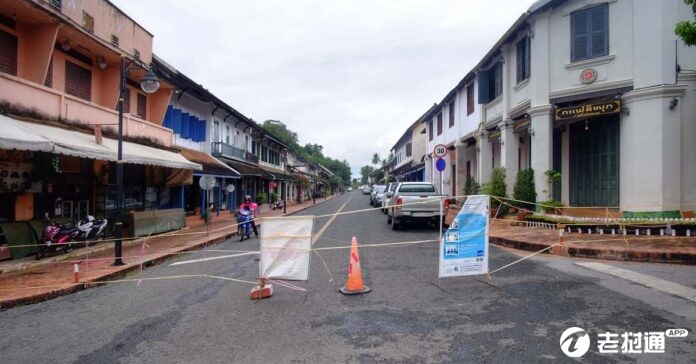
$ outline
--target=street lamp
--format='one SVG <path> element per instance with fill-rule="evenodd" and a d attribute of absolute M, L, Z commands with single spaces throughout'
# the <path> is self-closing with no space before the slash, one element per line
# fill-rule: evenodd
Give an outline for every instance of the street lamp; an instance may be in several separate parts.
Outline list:
<path fill-rule="evenodd" d="M 120 57 L 119 99 L 118 102 L 119 117 L 118 122 L 118 147 L 116 167 L 116 180 L 117 178 L 115 233 L 116 237 L 115 242 L 115 255 L 114 266 L 120 266 L 125 264 L 122 259 L 122 227 L 123 183 L 123 107 L 125 95 L 127 74 L 136 60 L 126 60 L 125 54 Z M 141 81 L 141 89 L 146 93 L 151 94 L 157 91 L 161 85 L 154 72 L 150 68 Z M 137 62 L 134 66 L 141 67 Z"/>

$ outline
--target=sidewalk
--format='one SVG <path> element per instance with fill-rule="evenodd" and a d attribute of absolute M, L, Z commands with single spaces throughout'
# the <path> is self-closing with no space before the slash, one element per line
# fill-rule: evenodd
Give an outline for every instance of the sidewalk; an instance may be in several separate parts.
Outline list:
<path fill-rule="evenodd" d="M 552 247 L 547 253 L 564 256 L 629 261 L 684 264 L 696 265 L 696 237 L 647 236 L 623 235 L 612 236 L 610 231 L 606 231 L 603 235 L 582 233 L 583 234 L 565 232 L 563 244 Z M 538 227 L 513 226 L 511 221 L 502 220 L 494 222 L 490 230 L 490 243 L 513 248 L 530 251 L 539 251 L 559 242 L 559 235 L 557 230 Z"/>
<path fill-rule="evenodd" d="M 207 236 L 205 226 L 184 229 L 147 238 L 123 241 L 123 259 L 127 265 L 117 267 L 112 266 L 114 255 L 114 243 L 104 242 L 88 248 L 77 249 L 69 254 L 63 254 L 37 261 L 33 257 L 0 263 L 0 309 L 5 309 L 13 306 L 46 300 L 81 290 L 90 287 L 89 283 L 116 279 L 132 271 L 156 264 L 181 252 L 199 249 L 208 245 L 219 243 L 238 233 L 235 218 L 231 215 L 228 220 L 210 223 Z M 287 206 L 287 214 L 292 214 L 313 206 L 313 200 Z M 282 210 L 270 210 L 262 209 L 261 218 L 283 216 Z M 74 264 L 79 264 L 79 283 L 74 283 Z M 317 198 L 317 204 L 326 201 Z M 333 195 L 326 200 L 330 200 L 339 195 Z"/>

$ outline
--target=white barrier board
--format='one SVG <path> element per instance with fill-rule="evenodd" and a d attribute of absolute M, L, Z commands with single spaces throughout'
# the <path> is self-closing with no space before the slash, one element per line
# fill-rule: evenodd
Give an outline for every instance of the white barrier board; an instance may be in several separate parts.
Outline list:
<path fill-rule="evenodd" d="M 310 216 L 262 218 L 260 237 L 260 260 L 259 265 L 260 277 L 271 279 L 308 280 L 311 249 L 311 245 L 314 217 Z"/>
<path fill-rule="evenodd" d="M 484 274 L 488 273 L 488 254 L 489 232 L 488 228 L 489 216 L 489 195 L 476 195 L 468 196 L 462 208 L 444 234 L 439 245 L 439 277 L 449 277 Z"/>

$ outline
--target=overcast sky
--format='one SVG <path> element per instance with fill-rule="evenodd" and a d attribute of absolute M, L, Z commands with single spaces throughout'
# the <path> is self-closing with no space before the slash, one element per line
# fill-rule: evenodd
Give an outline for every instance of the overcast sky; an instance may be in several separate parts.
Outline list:
<path fill-rule="evenodd" d="M 435 102 L 439 102 L 482 57 L 507 29 L 531 4 L 532 0 L 386 1 L 348 1 L 258 0 L 232 1 L 112 0 L 115 4 L 154 35 L 154 52 L 169 63 L 245 115 L 259 122 L 268 119 L 281 120 L 300 135 L 300 143 L 321 143 L 327 156 L 349 161 L 355 178 L 361 166 L 369 163 L 374 152 L 384 157 L 404 131 Z"/>

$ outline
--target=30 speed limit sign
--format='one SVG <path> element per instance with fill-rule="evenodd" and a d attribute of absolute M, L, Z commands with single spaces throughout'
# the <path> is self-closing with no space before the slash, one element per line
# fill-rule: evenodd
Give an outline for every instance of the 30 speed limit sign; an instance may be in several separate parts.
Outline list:
<path fill-rule="evenodd" d="M 448 150 L 447 146 L 443 144 L 439 144 L 437 145 L 436 145 L 433 151 L 434 156 L 438 158 L 442 158 L 447 154 L 447 150 Z"/>

